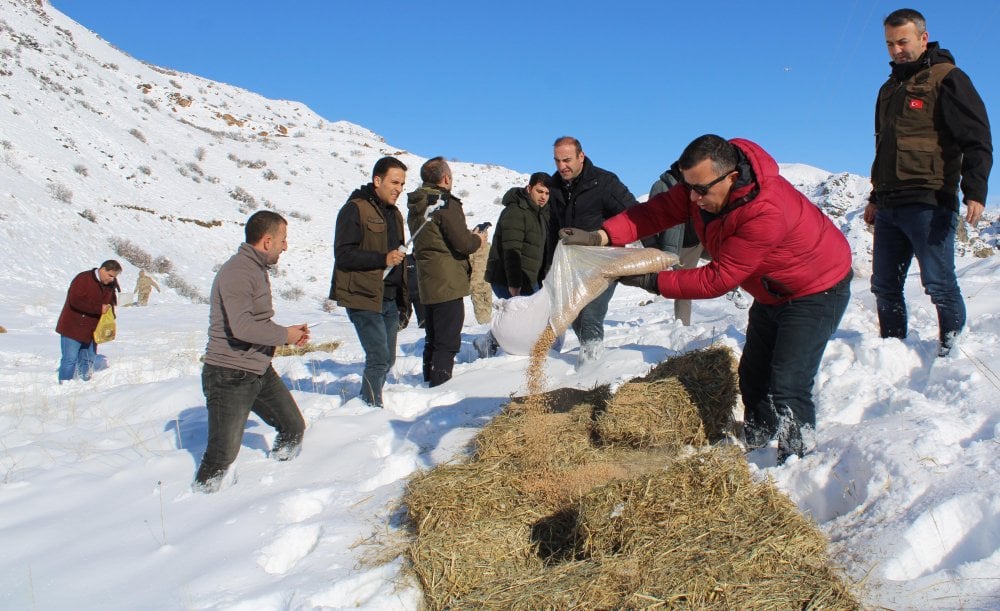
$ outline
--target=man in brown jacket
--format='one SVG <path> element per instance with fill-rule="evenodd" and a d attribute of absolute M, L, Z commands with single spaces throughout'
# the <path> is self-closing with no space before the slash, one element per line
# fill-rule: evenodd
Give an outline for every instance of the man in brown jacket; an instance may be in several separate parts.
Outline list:
<path fill-rule="evenodd" d="M 388 373 L 395 361 L 397 334 L 402 322 L 408 318 L 410 310 L 404 251 L 399 247 L 405 244 L 403 220 L 396 203 L 404 188 L 406 166 L 395 157 L 387 156 L 377 161 L 373 169 L 372 182 L 354 191 L 337 216 L 334 243 L 334 274 L 329 297 L 346 309 L 365 352 L 365 368 L 362 376 L 361 399 L 370 406 L 383 408 L 382 390 Z"/>
<path fill-rule="evenodd" d="M 297 457 L 305 427 L 305 422 L 291 394 L 271 365 L 276 346 L 290 344 L 302 346 L 310 339 L 307 325 L 281 326 L 272 321 L 274 314 L 268 270 L 287 248 L 287 221 L 276 213 L 265 210 L 252 214 L 245 227 L 245 240 L 234 255 L 218 271 L 211 290 L 208 338 L 202 376 L 202 383 L 208 414 L 208 443 L 194 483 L 195 490 L 212 493 L 220 489 L 225 472 L 237 457 L 248 416 L 251 411 L 278 431 L 270 453 L 273 458 L 282 461 Z"/>
<path fill-rule="evenodd" d="M 425 305 L 425 345 L 423 355 L 424 380 L 433 388 L 451 379 L 455 357 L 460 349 L 462 327 L 464 323 L 464 297 L 470 295 L 471 264 L 468 257 L 483 246 L 486 240 L 485 230 L 479 232 L 468 229 L 461 201 L 451 193 L 453 178 L 451 169 L 443 157 L 436 157 L 425 162 L 421 168 L 422 187 L 408 194 L 408 226 L 414 238 L 414 244 L 420 300 Z M 442 202 L 443 206 L 426 219 L 427 209 Z"/>

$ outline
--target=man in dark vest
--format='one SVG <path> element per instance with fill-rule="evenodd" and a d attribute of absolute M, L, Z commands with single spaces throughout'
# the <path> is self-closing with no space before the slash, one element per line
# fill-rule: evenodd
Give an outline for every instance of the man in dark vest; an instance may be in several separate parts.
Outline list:
<path fill-rule="evenodd" d="M 397 334 L 403 320 L 408 320 L 410 309 L 404 260 L 405 254 L 399 247 L 405 244 L 403 218 L 395 203 L 404 189 L 406 166 L 395 157 L 382 157 L 374 165 L 372 182 L 354 191 L 339 212 L 336 223 L 334 243 L 334 270 L 330 297 L 347 310 L 366 355 L 360 396 L 365 403 L 374 407 L 383 407 L 382 391 L 388 372 L 395 362 Z"/>
<path fill-rule="evenodd" d="M 904 338 L 907 334 L 907 312 L 903 294 L 904 282 L 913 257 L 919 262 L 922 285 L 937 309 L 939 328 L 938 356 L 948 356 L 964 326 L 967 314 L 955 273 L 954 246 L 958 217 L 958 191 L 960 185 L 967 208 L 965 221 L 974 226 L 982 215 L 992 163 L 991 133 L 985 105 L 968 76 L 956 66 L 952 54 L 929 40 L 924 17 L 913 9 L 899 9 L 884 19 L 885 38 L 890 57 L 891 74 L 878 93 L 875 116 L 876 152 L 871 172 L 872 192 L 863 216 L 874 227 L 873 268 L 871 288 L 876 300 L 881 338 Z"/>

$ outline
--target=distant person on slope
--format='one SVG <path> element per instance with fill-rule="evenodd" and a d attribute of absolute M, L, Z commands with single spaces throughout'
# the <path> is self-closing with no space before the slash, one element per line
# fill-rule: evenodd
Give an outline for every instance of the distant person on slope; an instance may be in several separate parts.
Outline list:
<path fill-rule="evenodd" d="M 471 294 L 471 264 L 468 257 L 486 243 L 486 233 L 473 231 L 468 228 L 461 200 L 452 194 L 453 178 L 452 171 L 443 157 L 435 157 L 424 163 L 420 171 L 422 186 L 408 195 L 408 214 L 407 221 L 411 234 L 415 236 L 413 242 L 420 300 L 425 310 L 425 342 L 423 354 L 423 380 L 435 388 L 452 378 L 454 360 L 461 346 L 461 332 L 464 322 L 464 297 Z M 428 222 L 427 209 L 444 202 L 444 206 L 432 213 Z"/>
<path fill-rule="evenodd" d="M 365 366 L 363 371 L 360 396 L 363 402 L 372 407 L 383 408 L 383 389 L 387 375 L 395 362 L 398 330 L 409 321 L 410 311 L 407 268 L 404 251 L 399 249 L 406 243 L 403 217 L 396 203 L 404 188 L 407 166 L 394 156 L 380 158 L 373 167 L 372 181 L 354 191 L 337 215 L 334 239 L 334 268 L 330 297 L 346 309 L 365 352 Z"/>
<path fill-rule="evenodd" d="M 966 322 L 966 309 L 955 271 L 954 248 L 959 206 L 958 197 L 959 181 L 967 208 L 965 221 L 974 226 L 982 216 L 993 161 L 991 131 L 985 105 L 968 76 L 956 66 L 952 54 L 929 39 L 924 17 L 913 9 L 899 9 L 884 19 L 886 45 L 890 56 L 891 75 L 878 92 L 875 110 L 875 158 L 871 169 L 872 191 L 864 215 L 865 221 L 874 225 L 872 292 L 875 296 L 881 338 L 905 338 L 908 330 L 906 306 L 903 293 L 906 275 L 913 258 L 918 260 L 922 285 L 936 308 L 939 327 L 938 357 L 948 356 Z"/>
<path fill-rule="evenodd" d="M 149 297 L 154 287 L 160 293 L 160 288 L 153 278 L 146 274 L 144 270 L 140 270 L 135 289 L 138 301 L 138 305 L 143 306 L 147 305 Z"/>
<path fill-rule="evenodd" d="M 208 441 L 195 481 L 195 490 L 214 492 L 219 489 L 226 471 L 237 457 L 248 416 L 252 412 L 278 431 L 270 455 L 281 462 L 298 456 L 306 424 L 295 401 L 271 364 L 276 347 L 283 345 L 303 345 L 309 340 L 309 330 L 305 324 L 284 327 L 271 321 L 274 314 L 268 270 L 287 248 L 287 221 L 277 213 L 264 210 L 251 215 L 245 226 L 245 241 L 231 258 L 219 269 L 211 289 L 208 339 L 202 375 L 202 383 L 208 414 Z"/>
<path fill-rule="evenodd" d="M 78 375 L 83 381 L 90 381 L 97 357 L 94 332 L 102 315 L 117 304 L 117 293 L 120 289 L 117 278 L 123 269 L 117 260 L 106 260 L 100 267 L 78 273 L 71 283 L 55 331 L 61 335 L 61 358 L 58 375 L 59 384 L 73 379 Z"/>
<path fill-rule="evenodd" d="M 779 175 L 776 161 L 755 143 L 741 139 L 727 140 L 715 135 L 703 135 L 687 145 L 677 163 L 681 180 L 673 188 L 604 222 L 602 228 L 592 233 L 573 228 L 562 231 L 564 244 L 624 245 L 690 220 L 712 261 L 705 266 L 622 278 L 621 282 L 673 299 L 699 299 L 720 297 L 739 285 L 754 297 L 739 368 L 740 388 L 744 404 L 744 438 L 749 448 L 762 447 L 776 437 L 779 464 L 793 454 L 802 456 L 815 448 L 815 406 L 812 399 L 813 382 L 827 343 L 837 327 L 850 299 L 851 250 L 843 234 L 817 207 Z"/>

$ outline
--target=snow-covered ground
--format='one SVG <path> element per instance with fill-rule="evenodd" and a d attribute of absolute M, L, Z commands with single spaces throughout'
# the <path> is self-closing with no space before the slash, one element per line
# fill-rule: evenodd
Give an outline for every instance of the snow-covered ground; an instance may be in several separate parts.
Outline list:
<path fill-rule="evenodd" d="M 455 378 L 441 388 L 427 389 L 421 382 L 422 331 L 413 326 L 401 333 L 399 356 L 385 393 L 386 410 L 366 409 L 356 398 L 364 354 L 342 309 L 324 310 L 332 262 L 332 221 L 350 190 L 363 183 L 378 156 L 397 153 L 410 166 L 409 189 L 422 159 L 389 145 L 363 127 L 324 120 L 296 102 L 268 100 L 229 86 L 143 64 L 119 52 L 51 8 L 20 0 L 0 0 L 0 235 L 4 260 L 0 311 L 0 417 L 0 609 L 165 608 L 291 609 L 328 608 L 415 609 L 421 595 L 402 573 L 398 551 L 399 499 L 409 475 L 461 455 L 468 441 L 525 383 L 527 357 L 478 358 L 470 342 L 487 328 L 474 323 L 470 303 Z M 1000 607 L 1000 377 L 994 369 L 1000 355 L 1000 260 L 963 254 L 957 261 L 969 311 L 969 327 L 953 357 L 936 359 L 937 316 L 913 273 L 908 284 L 912 331 L 907 341 L 880 340 L 868 285 L 870 238 L 859 217 L 866 189 L 863 178 L 795 164 L 781 167 L 786 176 L 832 216 L 851 241 L 855 255 L 854 297 L 824 359 L 817 381 L 819 451 L 776 468 L 766 450 L 749 455 L 756 471 L 774 480 L 831 537 L 831 554 L 860 582 L 865 605 L 904 609 Z M 313 341 L 341 341 L 337 350 L 274 360 L 309 422 L 301 457 L 279 464 L 266 456 L 274 431 L 252 416 L 230 485 L 216 495 L 194 494 L 189 487 L 206 442 L 206 416 L 199 377 L 208 313 L 204 303 L 215 269 L 239 246 L 244 218 L 265 205 L 287 215 L 290 245 L 273 279 L 279 323 L 317 322 Z M 740 352 L 747 314 L 725 298 L 695 303 L 691 328 L 673 321 L 671 302 L 622 286 L 612 302 L 606 326 L 608 350 L 602 362 L 574 372 L 577 344 L 572 337 L 546 364 L 550 386 L 586 388 L 639 376 L 665 357 L 720 341 Z M 99 349 L 111 365 L 88 382 L 55 383 L 60 341 L 53 329 L 72 275 L 115 257 L 126 266 L 120 282 L 129 293 L 139 269 L 116 251 L 147 254 L 164 291 L 152 295 L 149 306 L 119 308 L 119 338 Z M 527 177 L 500 167 L 455 163 L 455 183 L 473 221 L 496 220 L 498 196 Z M 986 225 L 964 253 L 995 243 L 994 225 Z"/>

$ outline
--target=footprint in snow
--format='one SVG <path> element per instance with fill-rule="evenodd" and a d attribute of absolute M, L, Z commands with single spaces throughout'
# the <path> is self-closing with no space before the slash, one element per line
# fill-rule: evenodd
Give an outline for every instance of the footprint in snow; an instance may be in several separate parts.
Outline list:
<path fill-rule="evenodd" d="M 304 491 L 282 500 L 278 512 L 279 519 L 286 524 L 294 524 L 302 522 L 321 513 L 329 504 L 333 496 L 333 489 L 319 489 Z"/>
<path fill-rule="evenodd" d="M 321 528 L 319 524 L 297 525 L 289 527 L 278 534 L 273 542 L 266 546 L 261 550 L 257 559 L 258 564 L 269 574 L 285 574 L 298 562 L 314 549 L 321 535 Z"/>

